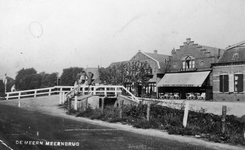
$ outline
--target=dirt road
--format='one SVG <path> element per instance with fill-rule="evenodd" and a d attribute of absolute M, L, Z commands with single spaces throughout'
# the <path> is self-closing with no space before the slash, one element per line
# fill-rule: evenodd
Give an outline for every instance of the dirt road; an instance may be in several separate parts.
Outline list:
<path fill-rule="evenodd" d="M 93 149 L 97 150 L 104 149 L 154 149 L 158 150 L 163 149 L 229 149 L 244 149 L 244 147 L 231 146 L 229 145 L 214 143 L 205 141 L 191 137 L 185 137 L 181 136 L 169 135 L 165 132 L 149 129 L 136 129 L 129 125 L 115 124 L 108 123 L 96 120 L 91 120 L 83 118 L 66 115 L 65 110 L 60 108 L 57 106 L 59 101 L 58 96 L 53 96 L 49 97 L 42 97 L 17 100 L 5 101 L 0 101 L 0 126 L 1 124 L 0 132 L 2 136 L 0 142 L 1 148 L 10 149 L 42 149 L 46 150 L 51 149 L 62 149 L 66 150 L 81 149 Z"/>

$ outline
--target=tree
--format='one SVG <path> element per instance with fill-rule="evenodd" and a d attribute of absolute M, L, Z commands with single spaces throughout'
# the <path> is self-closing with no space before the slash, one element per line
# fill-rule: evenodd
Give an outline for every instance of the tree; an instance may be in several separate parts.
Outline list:
<path fill-rule="evenodd" d="M 79 74 L 80 76 L 83 71 L 84 73 L 84 69 L 83 68 L 75 67 L 71 67 L 69 68 L 63 69 L 63 70 L 62 74 L 60 78 L 61 82 L 61 85 L 70 86 L 74 85 L 74 82 L 78 80 L 79 78 Z"/>
<path fill-rule="evenodd" d="M 48 74 L 44 72 L 41 72 L 40 74 L 42 78 L 41 83 L 41 88 L 52 87 L 56 85 L 57 85 L 57 73 L 54 73 Z"/>
<path fill-rule="evenodd" d="M 25 69 L 24 68 L 20 70 L 17 73 L 17 75 L 15 79 L 15 86 L 17 90 L 23 90 L 30 89 L 29 85 L 30 83 L 30 81 L 28 81 L 28 78 L 32 78 L 29 76 L 34 75 L 38 72 L 33 68 L 31 68 Z"/>
<path fill-rule="evenodd" d="M 134 87 L 136 93 L 138 92 L 138 88 L 139 86 L 146 87 L 148 84 L 149 79 L 152 77 L 152 69 L 148 63 L 146 62 L 136 61 L 132 61 L 130 62 L 124 63 L 120 63 L 107 68 L 99 68 L 99 75 L 100 79 L 103 83 L 115 85 L 123 85 L 126 83 L 132 83 Z M 142 90 L 143 92 L 143 87 Z"/>

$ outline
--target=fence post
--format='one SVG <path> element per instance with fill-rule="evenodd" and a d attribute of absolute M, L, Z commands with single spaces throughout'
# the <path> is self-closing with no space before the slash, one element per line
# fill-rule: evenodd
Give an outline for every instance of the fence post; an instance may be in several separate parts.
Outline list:
<path fill-rule="evenodd" d="M 107 97 L 107 88 L 105 86 L 104 92 L 104 96 Z"/>
<path fill-rule="evenodd" d="M 62 92 L 62 95 L 63 99 L 62 97 L 63 103 L 64 105 L 65 99 L 65 92 Z"/>
<path fill-rule="evenodd" d="M 9 96 L 8 92 L 6 95 L 6 100 L 8 100 Z"/>
<path fill-rule="evenodd" d="M 104 98 L 102 98 L 102 106 L 101 109 L 103 113 L 104 111 Z"/>
<path fill-rule="evenodd" d="M 188 126 L 187 125 L 188 114 L 189 108 L 189 102 L 186 102 L 184 113 L 183 124 L 184 127 Z"/>
<path fill-rule="evenodd" d="M 123 117 L 122 112 L 123 114 L 123 105 L 124 101 L 122 100 L 121 100 L 119 102 L 119 118 L 121 119 Z"/>
<path fill-rule="evenodd" d="M 51 96 L 51 87 L 49 90 L 49 96 Z"/>
<path fill-rule="evenodd" d="M 60 91 L 59 96 L 59 104 L 62 104 L 62 93 Z"/>
<path fill-rule="evenodd" d="M 71 112 L 71 99 L 69 98 L 67 99 L 68 103 L 68 113 L 70 116 Z"/>
<path fill-rule="evenodd" d="M 151 120 L 150 119 L 150 105 L 151 105 L 149 101 L 147 104 L 147 121 Z"/>
<path fill-rule="evenodd" d="M 19 100 L 21 96 L 21 92 L 19 92 L 18 97 Z"/>
<path fill-rule="evenodd" d="M 88 106 L 88 98 L 86 98 L 85 101 L 85 110 L 87 110 Z"/>
<path fill-rule="evenodd" d="M 34 96 L 35 98 L 37 94 L 37 90 L 35 90 L 34 92 Z"/>
<path fill-rule="evenodd" d="M 77 96 L 75 96 L 74 107 L 75 110 L 77 110 Z"/>
<path fill-rule="evenodd" d="M 226 130 L 226 117 L 227 107 L 223 105 L 222 108 L 222 120 L 221 118 L 222 124 L 222 133 L 224 134 Z"/>

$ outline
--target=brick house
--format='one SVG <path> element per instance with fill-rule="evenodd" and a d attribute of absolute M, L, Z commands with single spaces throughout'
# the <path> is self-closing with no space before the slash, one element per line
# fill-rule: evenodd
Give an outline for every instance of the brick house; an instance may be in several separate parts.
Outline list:
<path fill-rule="evenodd" d="M 147 52 L 143 52 L 139 50 L 132 58 L 128 61 L 117 62 L 111 63 L 109 67 L 113 67 L 112 66 L 121 64 L 125 63 L 140 62 L 146 62 L 150 67 L 152 71 L 152 77 L 148 82 L 148 87 L 146 87 L 146 88 L 139 85 L 137 95 L 140 96 L 141 96 L 142 87 L 145 92 L 147 94 L 156 95 L 157 93 L 157 91 L 156 84 L 160 81 L 159 74 L 161 78 L 162 77 L 161 74 L 164 74 L 166 70 L 166 62 L 169 61 L 169 55 L 159 54 L 157 50 L 153 50 L 155 51 L 152 53 Z M 133 88 L 132 83 L 128 82 L 124 84 L 127 89 L 131 91 Z"/>
<path fill-rule="evenodd" d="M 158 92 L 163 94 L 166 93 L 178 93 L 182 99 L 185 99 L 187 93 L 205 93 L 207 99 L 212 99 L 212 69 L 211 64 L 216 62 L 220 57 L 224 51 L 223 49 L 206 46 L 195 43 L 188 37 L 185 43 L 181 45 L 179 49 L 172 49 L 170 60 L 167 64 L 167 68 L 166 73 L 161 80 L 157 85 L 158 89 Z"/>
<path fill-rule="evenodd" d="M 145 92 L 146 90 L 146 94 L 152 94 L 156 95 L 157 94 L 157 90 L 156 85 L 160 80 L 162 76 L 160 75 L 163 74 L 164 74 L 166 70 L 166 62 L 168 62 L 170 57 L 169 55 L 159 54 L 157 50 L 154 50 L 153 53 L 145 52 L 143 52 L 139 50 L 129 61 L 129 62 L 138 61 L 143 62 L 147 62 L 151 68 L 152 70 L 152 77 L 149 81 L 149 84 L 147 88 L 146 86 Z"/>
<path fill-rule="evenodd" d="M 233 45 L 226 48 L 224 53 L 217 63 L 212 64 L 213 68 L 213 97 L 214 101 L 241 101 L 245 102 L 245 92 L 244 94 L 245 84 L 244 76 L 245 74 L 245 41 L 241 42 Z"/>

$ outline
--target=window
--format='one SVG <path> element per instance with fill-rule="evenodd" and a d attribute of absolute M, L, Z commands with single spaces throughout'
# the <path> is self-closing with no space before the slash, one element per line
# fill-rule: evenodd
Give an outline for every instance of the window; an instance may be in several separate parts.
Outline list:
<path fill-rule="evenodd" d="M 146 93 L 149 94 L 153 94 L 151 93 L 156 92 L 156 83 L 149 83 L 147 87 L 146 88 Z"/>
<path fill-rule="evenodd" d="M 183 69 L 186 69 L 195 68 L 195 61 L 194 57 L 190 56 L 187 56 L 183 58 L 182 61 Z"/>
<path fill-rule="evenodd" d="M 243 74 L 235 74 L 234 77 L 234 91 L 237 92 L 243 92 Z"/>
<path fill-rule="evenodd" d="M 220 75 L 220 92 L 228 92 L 229 86 L 229 80 L 227 79 L 229 79 L 228 76 L 229 75 Z"/>

